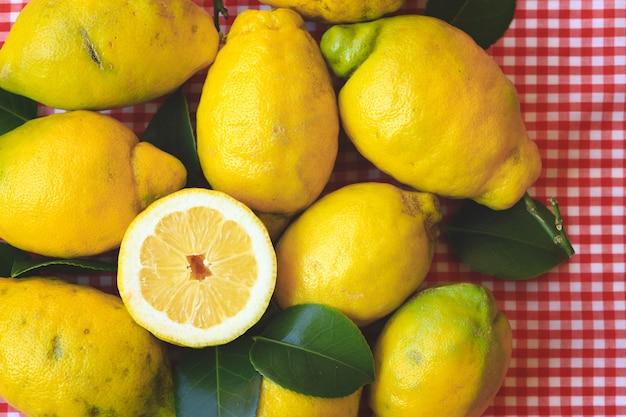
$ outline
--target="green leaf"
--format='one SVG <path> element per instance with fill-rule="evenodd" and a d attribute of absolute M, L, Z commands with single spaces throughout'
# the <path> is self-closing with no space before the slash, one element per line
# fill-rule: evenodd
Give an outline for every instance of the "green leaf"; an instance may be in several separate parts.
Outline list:
<path fill-rule="evenodd" d="M 190 119 L 188 105 L 183 91 L 180 87 L 159 108 L 151 120 L 142 136 L 142 140 L 151 143 L 166 152 L 176 157 L 183 163 L 187 170 L 187 187 L 198 185 L 204 180 L 197 154 L 195 137 Z"/>
<path fill-rule="evenodd" d="M 20 249 L 16 248 L 5 242 L 0 242 L 0 276 L 5 277 L 18 277 L 28 275 L 34 275 L 29 273 L 39 272 L 43 269 L 47 272 L 51 272 L 67 274 L 90 272 L 115 272 L 117 269 L 117 265 L 111 263 L 88 259 L 66 259 L 43 257 L 34 258 L 28 253 Z"/>
<path fill-rule="evenodd" d="M 31 99 L 11 93 L 7 91 L 0 89 L 0 135 L 8 132 L 37 116 L 37 103 Z"/>
<path fill-rule="evenodd" d="M 16 261 L 22 261 L 26 260 L 30 258 L 27 252 L 21 250 L 12 246 L 5 242 L 0 242 L 0 277 L 13 277 L 12 272 L 13 266 Z"/>
<path fill-rule="evenodd" d="M 261 385 L 261 375 L 256 372 L 249 359 L 249 352 L 252 342 L 250 338 L 242 337 L 230 343 L 220 346 L 188 351 L 174 369 L 174 391 L 177 417 L 223 417 L 227 416 L 248 417 L 255 417 Z"/>
<path fill-rule="evenodd" d="M 85 259 L 69 259 L 47 258 L 32 258 L 27 259 L 19 259 L 14 262 L 11 271 L 11 277 L 17 277 L 45 269 L 46 271 L 64 274 L 69 274 L 91 272 L 116 272 L 118 268 L 116 264 L 101 261 Z"/>
<path fill-rule="evenodd" d="M 560 223 L 560 217 L 556 216 L 542 204 L 527 196 L 508 210 L 496 211 L 469 200 L 460 207 L 450 222 L 444 229 L 453 252 L 472 269 L 488 275 L 504 279 L 517 280 L 529 279 L 542 274 L 569 259 L 573 252 Z M 526 205 L 532 206 L 532 212 Z"/>
<path fill-rule="evenodd" d="M 220 14 L 226 19 L 230 18 L 229 17 L 228 11 L 224 4 L 223 0 L 215 0 L 213 1 L 214 13 L 214 24 L 219 34 L 222 35 L 221 29 L 219 25 L 219 16 Z"/>
<path fill-rule="evenodd" d="M 343 314 L 326 306 L 315 304 L 305 304 L 291 307 L 281 312 L 273 318 L 261 335 L 255 337 L 250 353 L 251 360 L 256 369 L 265 377 L 286 388 L 307 395 L 329 398 L 346 396 L 374 380 L 374 364 L 371 350 L 359 328 Z"/>
<path fill-rule="evenodd" d="M 503 36 L 513 20 L 516 7 L 516 0 L 428 0 L 423 14 L 441 19 L 464 31 L 472 37 L 482 48 L 486 49 Z"/>

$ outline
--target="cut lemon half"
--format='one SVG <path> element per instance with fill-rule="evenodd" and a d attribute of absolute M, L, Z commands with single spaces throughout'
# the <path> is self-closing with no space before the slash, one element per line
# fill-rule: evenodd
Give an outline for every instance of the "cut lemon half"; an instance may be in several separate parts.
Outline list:
<path fill-rule="evenodd" d="M 128 228 L 121 243 L 118 262 L 118 288 L 122 299 L 135 321 L 159 338 L 169 343 L 190 347 L 205 347 L 228 343 L 243 334 L 259 320 L 268 306 L 276 283 L 276 255 L 265 226 L 247 206 L 222 192 L 200 188 L 188 188 L 173 193 L 154 202 L 136 217 Z"/>

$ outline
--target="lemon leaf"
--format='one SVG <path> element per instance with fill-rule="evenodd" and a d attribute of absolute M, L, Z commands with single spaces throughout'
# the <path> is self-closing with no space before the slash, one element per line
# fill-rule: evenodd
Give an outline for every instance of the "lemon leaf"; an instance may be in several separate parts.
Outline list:
<path fill-rule="evenodd" d="M 226 19 L 230 18 L 229 17 L 228 11 L 224 4 L 223 0 L 214 0 L 213 2 L 214 14 L 214 24 L 218 32 L 218 33 L 222 34 L 221 29 L 219 23 L 219 16 L 221 15 Z"/>
<path fill-rule="evenodd" d="M 19 260 L 25 260 L 29 258 L 28 253 L 12 246 L 5 242 L 0 242 L 0 276 L 4 277 L 8 277 L 12 276 L 12 271 L 14 263 Z"/>
<path fill-rule="evenodd" d="M 190 117 L 187 100 L 181 87 L 164 101 L 151 119 L 142 136 L 142 140 L 150 143 L 179 159 L 184 165 L 187 171 L 187 187 L 199 185 L 204 179 L 199 162 L 196 149 L 196 142 Z"/>
<path fill-rule="evenodd" d="M 65 274 L 84 273 L 89 271 L 101 273 L 104 272 L 114 272 L 118 269 L 116 264 L 96 260 L 84 259 L 67 259 L 45 258 L 19 259 L 14 261 L 11 271 L 11 277 L 19 277 L 45 268 L 46 269 L 58 273 Z"/>
<path fill-rule="evenodd" d="M 482 48 L 486 49 L 503 36 L 513 20 L 516 7 L 516 0 L 428 0 L 424 11 L 425 15 L 438 18 L 447 22 L 469 34 Z"/>
<path fill-rule="evenodd" d="M 40 272 L 43 269 L 62 274 L 83 273 L 86 271 L 107 272 L 115 272 L 117 268 L 117 264 L 91 259 L 66 259 L 43 257 L 34 258 L 27 252 L 17 248 L 5 242 L 0 242 L 0 276 L 7 277 L 19 277 L 29 275 L 29 273 L 36 271 Z"/>
<path fill-rule="evenodd" d="M 546 206 L 526 196 L 510 209 L 498 211 L 493 210 L 469 200 L 459 208 L 449 223 L 444 228 L 452 251 L 466 264 L 474 270 L 494 277 L 512 280 L 522 280 L 537 277 L 569 259 L 573 252 L 559 216 L 555 216 Z"/>
<path fill-rule="evenodd" d="M 11 93 L 7 91 L 0 89 L 0 135 L 8 132 L 37 116 L 37 103 L 31 99 Z"/>
<path fill-rule="evenodd" d="M 288 389 L 307 395 L 328 398 L 345 397 L 364 385 L 374 381 L 374 366 L 372 352 L 359 328 L 343 314 L 329 307 L 316 304 L 303 304 L 291 307 L 274 316 L 262 333 L 255 337 L 250 352 L 250 357 L 254 366 L 263 376 Z"/>
<path fill-rule="evenodd" d="M 174 370 L 174 391 L 177 417 L 218 417 L 222 416 L 255 417 L 261 385 L 261 377 L 250 363 L 248 354 L 252 341 L 246 336 L 224 345 L 200 349 L 188 350 Z"/>

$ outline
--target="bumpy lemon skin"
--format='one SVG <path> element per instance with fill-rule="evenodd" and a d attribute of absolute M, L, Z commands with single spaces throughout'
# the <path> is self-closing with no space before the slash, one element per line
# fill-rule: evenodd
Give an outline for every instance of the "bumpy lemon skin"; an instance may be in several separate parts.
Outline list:
<path fill-rule="evenodd" d="M 138 138 L 127 126 L 112 117 L 95 112 L 81 110 L 43 116 L 29 121 L 0 137 L 0 238 L 21 249 L 46 256 L 68 258 L 95 255 L 117 248 L 127 227 L 134 218 L 150 201 L 184 187 L 186 180 L 185 166 L 176 158 L 147 143 L 139 144 Z"/>
<path fill-rule="evenodd" d="M 317 44 L 308 32 L 301 17 L 291 9 L 257 10 L 249 9 L 238 15 L 233 23 L 226 42 L 208 72 L 203 88 L 197 112 L 197 147 L 202 170 L 211 187 L 231 195 L 253 209 L 262 218 L 282 228 L 290 217 L 312 203 L 321 193 L 330 178 L 338 150 L 339 120 L 335 93 L 329 71 Z"/>
<path fill-rule="evenodd" d="M 372 22 L 333 26 L 322 35 L 321 50 L 337 76 L 348 78 L 339 93 L 339 111 L 346 133 L 363 156 L 397 180 L 419 190 L 453 198 L 469 198 L 496 210 L 509 208 L 517 202 L 541 174 L 541 157 L 535 142 L 528 138 L 515 86 L 503 73 L 495 61 L 464 32 L 436 18 L 418 15 L 406 15 L 379 19 Z"/>
<path fill-rule="evenodd" d="M 302 394 L 286 389 L 266 378 L 263 378 L 261 388 L 256 417 L 357 417 L 358 414 L 362 388 L 347 396 L 338 398 L 323 398 L 310 396 Z"/>
<path fill-rule="evenodd" d="M 219 46 L 219 37 L 211 15 L 190 0 L 155 1 L 151 0 L 32 0 L 23 8 L 12 27 L 0 52 L 0 88 L 27 97 L 51 107 L 70 110 L 87 109 L 98 110 L 135 105 L 161 96 L 173 91 L 198 72 L 212 64 Z"/>
<path fill-rule="evenodd" d="M 405 4 L 405 0 L 349 0 L 345 1 L 327 0 L 261 0 L 261 3 L 269 5 L 276 8 L 289 8 L 294 10 L 301 14 L 305 20 L 331 24 L 350 23 L 360 22 L 374 20 L 383 16 L 396 12 Z"/>
<path fill-rule="evenodd" d="M 50 277 L 17 278 L 0 278 L 0 396 L 27 417 L 52 416 L 100 416 L 135 417 L 140 416 L 175 417 L 172 375 L 165 347 L 148 332 L 134 322 L 118 297 L 93 288 Z"/>
<path fill-rule="evenodd" d="M 370 407 L 377 417 L 481 417 L 503 383 L 509 366 L 512 350 L 512 334 L 510 325 L 505 315 L 499 309 L 489 288 L 473 283 L 448 283 L 424 288 L 399 308 L 386 323 L 374 347 L 376 378 L 368 391 Z"/>
<path fill-rule="evenodd" d="M 429 271 L 439 235 L 438 225 L 442 217 L 438 199 L 432 194 L 403 190 L 391 184 L 368 182 L 347 185 L 322 197 L 307 209 L 289 225 L 276 244 L 277 267 L 277 281 L 274 296 L 278 306 L 282 308 L 305 303 L 318 303 L 330 306 L 342 312 L 360 326 L 364 326 L 391 313 L 420 286 Z"/>

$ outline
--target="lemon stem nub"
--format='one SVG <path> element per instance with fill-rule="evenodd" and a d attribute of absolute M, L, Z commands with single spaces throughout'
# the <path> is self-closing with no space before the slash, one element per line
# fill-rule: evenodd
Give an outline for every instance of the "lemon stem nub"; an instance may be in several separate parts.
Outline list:
<path fill-rule="evenodd" d="M 213 275 L 209 267 L 207 262 L 205 262 L 205 256 L 201 254 L 197 254 L 195 255 L 188 255 L 187 258 L 189 264 L 190 274 L 190 279 L 201 281 Z"/>

